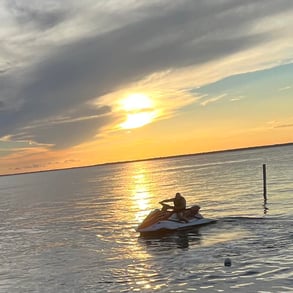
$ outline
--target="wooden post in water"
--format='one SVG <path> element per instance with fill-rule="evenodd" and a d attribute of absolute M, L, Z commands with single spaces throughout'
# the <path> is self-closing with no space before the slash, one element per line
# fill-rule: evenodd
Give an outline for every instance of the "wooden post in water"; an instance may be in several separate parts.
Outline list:
<path fill-rule="evenodd" d="M 268 204 L 267 203 L 267 195 L 266 180 L 266 164 L 263 164 L 263 189 L 264 205 Z"/>

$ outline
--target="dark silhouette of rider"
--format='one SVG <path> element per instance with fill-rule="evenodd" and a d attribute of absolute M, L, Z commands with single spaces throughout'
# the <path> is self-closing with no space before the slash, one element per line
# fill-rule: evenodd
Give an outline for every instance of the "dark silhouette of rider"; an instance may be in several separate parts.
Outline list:
<path fill-rule="evenodd" d="M 187 218 L 184 216 L 184 212 L 186 208 L 186 201 L 184 197 L 179 193 L 176 193 L 175 197 L 173 198 L 164 200 L 159 203 L 163 205 L 163 206 L 162 210 L 173 209 L 177 216 L 180 221 L 188 222 Z M 173 206 L 167 205 L 168 204 L 164 204 L 168 202 L 173 202 Z"/>

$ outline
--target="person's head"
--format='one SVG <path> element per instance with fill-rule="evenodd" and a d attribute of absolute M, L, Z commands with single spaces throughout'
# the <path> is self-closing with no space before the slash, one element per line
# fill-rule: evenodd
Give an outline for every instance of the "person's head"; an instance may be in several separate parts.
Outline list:
<path fill-rule="evenodd" d="M 177 198 L 181 197 L 181 195 L 178 191 L 175 196 Z"/>

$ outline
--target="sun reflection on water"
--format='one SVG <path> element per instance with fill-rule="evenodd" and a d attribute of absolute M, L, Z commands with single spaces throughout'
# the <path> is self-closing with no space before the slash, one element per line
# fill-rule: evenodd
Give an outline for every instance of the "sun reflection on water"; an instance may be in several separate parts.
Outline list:
<path fill-rule="evenodd" d="M 134 176 L 133 191 L 133 198 L 135 202 L 140 210 L 144 210 L 149 207 L 149 199 L 150 195 L 146 187 L 146 181 L 145 176 L 144 174 L 140 174 L 136 176 Z"/>
<path fill-rule="evenodd" d="M 127 169 L 129 181 L 127 183 L 127 189 L 129 193 L 129 205 L 131 206 L 131 210 L 133 210 L 134 219 L 136 223 L 141 222 L 145 216 L 149 213 L 152 204 L 152 200 L 154 196 L 151 190 L 151 182 L 150 173 L 146 171 L 149 170 L 144 166 L 144 162 L 129 164 Z"/>
<path fill-rule="evenodd" d="M 150 211 L 153 205 L 155 197 L 154 194 L 154 187 L 148 165 L 146 162 L 137 162 L 127 165 L 127 179 L 126 186 L 128 193 L 128 205 L 131 211 L 131 216 L 133 221 L 136 224 L 140 223 Z M 131 284 L 135 279 L 135 286 L 141 289 L 137 291 L 143 290 L 152 291 L 157 289 L 156 280 L 159 278 L 157 270 L 153 267 L 152 262 L 153 257 L 145 248 L 145 244 L 137 241 L 138 234 L 133 230 L 127 238 L 127 243 L 121 247 L 120 255 L 124 255 L 124 258 L 131 259 L 135 258 L 136 260 L 135 264 L 129 262 L 125 269 L 125 275 Z"/>
<path fill-rule="evenodd" d="M 149 189 L 150 178 L 148 178 L 148 174 L 144 167 L 140 164 L 133 165 L 131 180 L 129 188 L 131 193 L 132 204 L 135 211 L 135 218 L 136 222 L 141 222 L 146 215 L 149 211 L 151 203 L 151 199 L 153 196 Z"/>

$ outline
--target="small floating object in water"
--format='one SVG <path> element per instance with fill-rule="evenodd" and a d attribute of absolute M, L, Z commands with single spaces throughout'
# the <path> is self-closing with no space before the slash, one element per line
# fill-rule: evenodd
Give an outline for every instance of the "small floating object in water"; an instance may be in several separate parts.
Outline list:
<path fill-rule="evenodd" d="M 232 264 L 232 262 L 230 258 L 226 258 L 224 262 L 225 267 L 226 266 L 229 266 L 229 268 Z"/>

